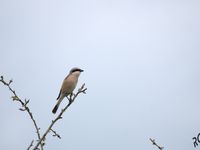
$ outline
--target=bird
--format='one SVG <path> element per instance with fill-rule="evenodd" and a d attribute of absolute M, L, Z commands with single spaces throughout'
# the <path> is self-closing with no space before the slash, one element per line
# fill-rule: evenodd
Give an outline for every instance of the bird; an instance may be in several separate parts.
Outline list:
<path fill-rule="evenodd" d="M 65 78 L 63 81 L 59 94 L 57 98 L 57 102 L 52 111 L 52 113 L 54 113 L 55 114 L 62 100 L 69 95 L 73 94 L 73 91 L 76 87 L 78 81 L 79 75 L 80 77 L 81 72 L 85 71 L 79 68 L 75 67 L 71 69 L 69 73 Z"/>

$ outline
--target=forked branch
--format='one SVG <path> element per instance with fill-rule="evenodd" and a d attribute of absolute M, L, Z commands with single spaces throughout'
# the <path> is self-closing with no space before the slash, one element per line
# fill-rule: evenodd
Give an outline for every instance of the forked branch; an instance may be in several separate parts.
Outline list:
<path fill-rule="evenodd" d="M 69 101 L 68 105 L 64 107 L 58 115 L 54 120 L 52 120 L 51 124 L 49 126 L 46 131 L 40 139 L 33 149 L 33 150 L 37 150 L 38 146 L 43 142 L 41 141 L 44 141 L 47 135 L 50 131 L 54 131 L 54 135 L 56 133 L 56 137 L 58 135 L 54 130 L 52 130 L 53 125 L 60 119 L 62 119 L 62 116 L 63 114 L 75 100 L 78 95 L 82 93 L 85 94 L 86 94 L 86 92 L 87 88 L 85 88 L 85 84 L 84 83 L 81 87 L 81 88 L 78 89 L 77 93 L 72 96 L 68 97 L 67 97 Z"/>
<path fill-rule="evenodd" d="M 152 142 L 152 144 L 156 146 L 159 150 L 163 150 L 165 148 L 160 146 L 155 142 L 155 139 L 150 139 L 152 138 L 148 139 Z"/>
<path fill-rule="evenodd" d="M 33 115 L 28 106 L 29 100 L 24 99 L 26 100 L 23 101 L 16 93 L 15 90 L 12 89 L 11 86 L 10 86 L 13 81 L 11 80 L 8 82 L 5 81 L 2 75 L 0 78 L 0 82 L 1 82 L 6 86 L 7 86 L 9 90 L 10 90 L 13 95 L 12 96 L 12 100 L 15 101 L 19 102 L 21 104 L 21 108 L 19 108 L 20 111 L 24 111 L 27 112 L 31 119 L 35 128 L 37 135 L 38 140 L 39 142 L 41 138 L 40 137 L 40 133 L 39 131 L 40 129 L 37 124 L 33 116 Z M 26 149 L 31 149 L 29 148 L 33 145 L 33 141 L 32 141 L 28 148 Z M 43 146 L 41 143 L 40 146 L 41 150 L 43 150 Z"/>

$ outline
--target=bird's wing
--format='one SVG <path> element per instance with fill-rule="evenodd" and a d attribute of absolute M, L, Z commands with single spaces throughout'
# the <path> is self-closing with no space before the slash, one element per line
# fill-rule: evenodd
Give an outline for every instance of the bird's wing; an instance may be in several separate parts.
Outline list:
<path fill-rule="evenodd" d="M 70 75 L 67 75 L 64 80 L 62 84 L 62 86 L 60 90 L 59 94 L 57 98 L 57 101 L 60 97 L 62 92 L 63 84 L 68 77 Z"/>

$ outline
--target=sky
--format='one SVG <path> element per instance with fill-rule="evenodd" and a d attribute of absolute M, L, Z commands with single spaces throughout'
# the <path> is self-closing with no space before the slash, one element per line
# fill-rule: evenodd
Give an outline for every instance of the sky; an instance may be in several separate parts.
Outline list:
<path fill-rule="evenodd" d="M 65 113 L 62 120 L 58 121 L 53 128 L 63 139 L 58 139 L 48 134 L 44 148 L 48 150 L 66 150 L 132 150 L 137 149 L 156 150 L 148 138 L 156 139 L 158 144 L 172 150 L 194 150 L 192 138 L 200 132 L 200 122 L 198 118 L 200 101 L 200 27 L 200 1 L 196 0 L 139 0 L 49 0 L 0 0 L 0 73 L 7 81 L 13 79 L 12 87 L 17 93 L 21 99 L 30 99 L 29 106 L 43 134 L 55 116 L 51 111 L 55 104 L 63 80 L 72 67 L 79 67 L 84 70 L 79 79 L 76 91 L 84 82 L 88 89 L 86 94 L 79 95 L 76 100 Z M 0 133 L 0 149 L 15 150 L 26 149 L 32 140 L 37 139 L 34 127 L 30 119 L 26 113 L 19 111 L 20 105 L 12 101 L 10 92 L 4 85 L 0 83 Z M 59 111 L 67 104 L 67 98 L 62 104 Z"/>

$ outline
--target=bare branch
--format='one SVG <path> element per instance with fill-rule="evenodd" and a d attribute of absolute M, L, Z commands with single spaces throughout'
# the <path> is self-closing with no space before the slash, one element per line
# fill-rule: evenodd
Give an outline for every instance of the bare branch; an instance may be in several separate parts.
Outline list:
<path fill-rule="evenodd" d="M 163 150 L 165 148 L 160 146 L 155 142 L 155 139 L 150 139 L 152 138 L 148 139 L 152 142 L 152 144 L 156 146 L 159 150 Z"/>
<path fill-rule="evenodd" d="M 30 150 L 30 149 L 33 145 L 34 140 L 32 140 L 28 148 L 26 149 L 29 150 Z"/>
<path fill-rule="evenodd" d="M 37 135 L 38 139 L 39 142 L 41 138 L 40 139 L 40 134 L 38 126 L 36 123 L 36 122 L 28 106 L 27 105 L 29 102 L 30 101 L 25 99 L 23 102 L 21 98 L 19 98 L 15 91 L 10 87 L 12 86 L 10 86 L 13 81 L 14 80 L 11 80 L 8 82 L 5 81 L 2 75 L 0 78 L 0 82 L 1 82 L 6 86 L 7 86 L 9 90 L 10 90 L 13 95 L 11 98 L 14 100 L 12 101 L 16 101 L 20 103 L 21 104 L 21 108 L 19 108 L 19 110 L 24 111 L 26 111 L 30 117 L 33 123 L 36 130 Z M 43 150 L 43 146 L 41 143 L 40 146 L 41 150 Z M 30 143 L 32 144 L 28 147 L 31 147 L 33 142 Z"/>
<path fill-rule="evenodd" d="M 78 95 L 82 93 L 85 94 L 86 94 L 86 92 L 87 88 L 85 88 L 85 84 L 84 84 L 80 87 L 82 88 L 79 88 L 77 93 L 75 95 L 71 96 L 70 96 L 68 105 L 64 107 L 58 115 L 54 120 L 52 120 L 51 124 L 49 126 L 46 131 L 40 139 L 33 149 L 34 150 L 38 149 L 37 148 L 40 144 L 45 139 L 47 134 L 51 131 L 54 124 L 60 119 L 62 119 L 62 116 L 63 114 L 74 101 Z"/>
<path fill-rule="evenodd" d="M 57 132 L 52 129 L 49 130 L 52 132 L 53 132 L 53 136 L 55 137 L 59 137 L 57 138 L 61 139 L 61 137 Z"/>

